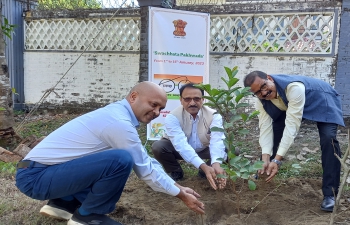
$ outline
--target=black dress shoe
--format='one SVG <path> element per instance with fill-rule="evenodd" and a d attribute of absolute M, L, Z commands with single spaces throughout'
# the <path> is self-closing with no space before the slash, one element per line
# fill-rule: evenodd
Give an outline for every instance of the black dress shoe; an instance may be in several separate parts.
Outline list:
<path fill-rule="evenodd" d="M 321 205 L 321 210 L 325 211 L 332 212 L 334 207 L 335 201 L 335 200 L 334 196 L 324 196 L 324 198 Z"/>

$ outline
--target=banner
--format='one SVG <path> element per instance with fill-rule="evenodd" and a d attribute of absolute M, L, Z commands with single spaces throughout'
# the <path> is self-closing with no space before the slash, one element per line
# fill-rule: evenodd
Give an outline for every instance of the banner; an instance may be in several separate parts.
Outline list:
<path fill-rule="evenodd" d="M 206 13 L 201 13 L 152 7 L 149 7 L 149 80 L 161 86 L 167 93 L 168 102 L 165 109 L 161 111 L 161 115 L 150 123 L 147 128 L 147 138 L 150 140 L 157 140 L 162 137 L 165 131 L 164 124 L 164 119 L 169 112 L 180 105 L 179 89 L 185 84 L 190 82 L 195 83 L 209 83 L 209 41 L 210 15 Z"/>

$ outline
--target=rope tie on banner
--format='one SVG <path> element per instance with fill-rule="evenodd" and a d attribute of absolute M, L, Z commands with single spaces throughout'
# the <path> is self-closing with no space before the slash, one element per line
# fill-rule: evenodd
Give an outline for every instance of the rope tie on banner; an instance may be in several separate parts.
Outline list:
<path fill-rule="evenodd" d="M 39 107 L 46 98 L 53 92 L 57 95 L 59 95 L 54 91 L 57 86 L 68 73 L 81 57 L 90 47 L 94 42 L 96 39 L 109 23 L 119 11 L 121 7 L 125 4 L 127 0 L 124 0 L 120 6 L 113 14 L 110 18 L 106 20 L 106 22 L 92 40 L 88 45 L 83 51 L 72 64 L 54 86 L 46 90 L 45 90 L 43 95 L 40 99 L 34 106 L 21 122 L 15 129 L 14 129 L 17 134 L 23 127 L 25 123 L 33 114 Z"/>

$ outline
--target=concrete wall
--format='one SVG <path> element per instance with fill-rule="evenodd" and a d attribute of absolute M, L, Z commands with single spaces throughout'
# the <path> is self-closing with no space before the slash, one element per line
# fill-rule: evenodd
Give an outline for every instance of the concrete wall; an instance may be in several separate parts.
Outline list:
<path fill-rule="evenodd" d="M 69 103 L 78 104 L 94 103 L 101 104 L 109 103 L 123 98 L 134 85 L 138 82 L 139 62 L 139 54 L 84 53 L 77 62 L 57 86 L 55 89 L 55 93 L 51 93 L 45 101 L 55 104 Z M 56 85 L 63 75 L 80 55 L 80 53 L 70 52 L 72 53 L 44 52 L 25 52 L 24 57 L 25 78 L 24 80 L 26 104 L 34 104 L 38 102 L 46 90 Z"/>

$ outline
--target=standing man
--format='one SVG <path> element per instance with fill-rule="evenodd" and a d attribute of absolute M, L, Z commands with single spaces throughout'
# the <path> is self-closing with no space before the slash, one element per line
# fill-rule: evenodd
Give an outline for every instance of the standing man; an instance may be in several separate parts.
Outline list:
<path fill-rule="evenodd" d="M 226 158 L 225 147 L 223 141 L 225 139 L 223 132 L 210 132 L 211 127 L 218 127 L 222 128 L 222 118 L 220 114 L 215 114 L 215 110 L 203 105 L 203 100 L 204 91 L 194 86 L 193 82 L 183 85 L 180 89 L 180 99 L 181 105 L 169 113 L 165 119 L 165 129 L 166 133 L 162 139 L 153 143 L 152 150 L 155 158 L 159 161 L 174 180 L 181 180 L 183 177 L 183 171 L 177 160 L 184 160 L 189 163 L 200 169 L 199 174 L 202 173 L 202 176 L 207 178 L 214 190 L 218 189 L 216 183 L 218 183 L 220 189 L 225 187 L 227 180 L 223 178 L 217 179 L 216 174 L 224 174 L 224 170 L 220 166 L 221 161 L 217 158 Z M 209 159 L 208 166 L 202 159 Z"/>
<path fill-rule="evenodd" d="M 339 94 L 327 83 L 321 80 L 304 76 L 292 75 L 269 75 L 260 71 L 253 71 L 244 78 L 244 87 L 250 87 L 253 95 L 259 99 L 256 103 L 256 109 L 260 111 L 259 118 L 260 137 L 259 141 L 262 151 L 263 169 L 259 172 L 262 174 L 266 173 L 269 177 L 265 180 L 269 182 L 276 174 L 283 158 L 293 142 L 298 132 L 303 118 L 312 121 L 316 121 L 319 133 L 322 156 L 323 178 L 322 190 L 324 197 L 320 208 L 325 211 L 333 211 L 335 200 L 338 190 L 340 179 L 340 172 L 341 166 L 339 161 L 334 155 L 335 152 L 340 158 L 341 154 L 339 144 L 336 138 L 337 130 L 338 125 L 345 126 L 343 119 L 340 98 Z"/>
<path fill-rule="evenodd" d="M 167 100 L 165 91 L 156 84 L 149 82 L 142 82 L 133 87 L 124 100 L 116 102 L 81 116 L 67 123 L 53 132 L 35 147 L 30 152 L 17 166 L 16 185 L 22 193 L 32 198 L 40 200 L 50 199 L 48 203 L 40 210 L 41 214 L 68 220 L 68 225 L 92 224 L 109 225 L 121 224 L 105 215 L 113 211 L 121 195 L 132 168 L 140 179 L 146 182 L 153 190 L 162 192 L 180 198 L 189 208 L 198 213 L 204 214 L 204 204 L 196 199 L 200 195 L 189 188 L 180 186 L 167 175 L 156 160 L 149 157 L 141 142 L 136 129 L 139 125 L 139 122 L 146 123 L 159 116 L 161 110 L 165 107 Z"/>

